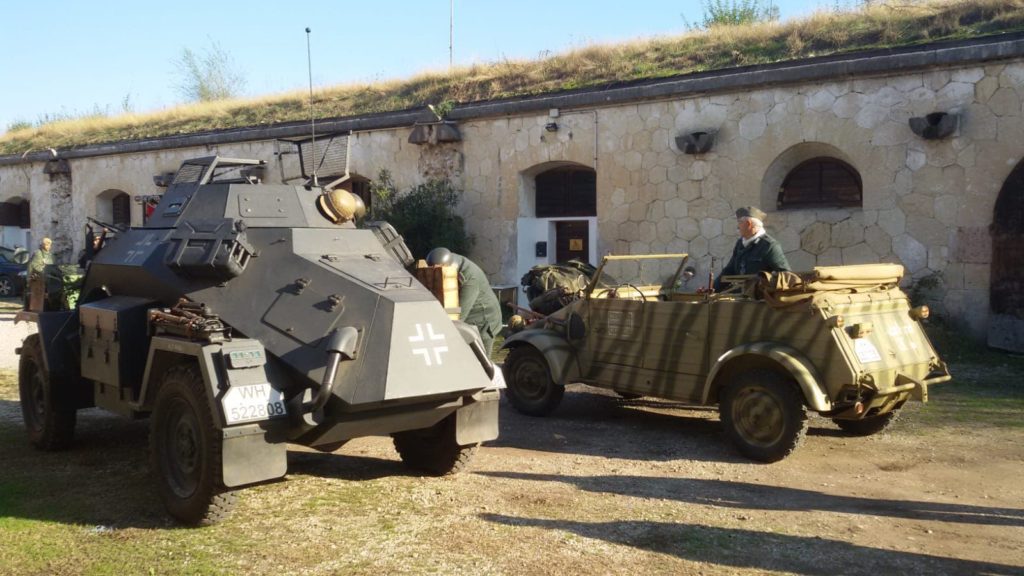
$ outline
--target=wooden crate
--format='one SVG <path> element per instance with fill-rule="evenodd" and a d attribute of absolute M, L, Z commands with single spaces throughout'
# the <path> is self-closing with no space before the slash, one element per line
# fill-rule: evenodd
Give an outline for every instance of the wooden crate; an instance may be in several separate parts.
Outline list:
<path fill-rule="evenodd" d="M 416 278 L 435 296 L 446 310 L 457 315 L 459 306 L 459 296 L 458 271 L 456 266 L 427 266 L 424 260 L 420 260 L 415 269 Z"/>

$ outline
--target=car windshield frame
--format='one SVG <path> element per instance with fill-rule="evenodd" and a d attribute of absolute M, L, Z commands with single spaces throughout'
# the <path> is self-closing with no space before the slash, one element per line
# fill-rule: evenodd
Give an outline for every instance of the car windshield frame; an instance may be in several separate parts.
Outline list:
<path fill-rule="evenodd" d="M 680 262 L 670 280 L 665 286 L 675 286 L 682 274 L 684 268 L 689 259 L 689 253 L 670 253 L 668 254 L 624 255 L 615 255 L 611 254 L 605 255 L 584 292 L 584 297 L 589 299 L 593 291 L 599 284 L 605 269 L 608 262 L 627 261 L 635 260 L 637 261 L 663 259 L 674 259 L 678 258 Z"/>

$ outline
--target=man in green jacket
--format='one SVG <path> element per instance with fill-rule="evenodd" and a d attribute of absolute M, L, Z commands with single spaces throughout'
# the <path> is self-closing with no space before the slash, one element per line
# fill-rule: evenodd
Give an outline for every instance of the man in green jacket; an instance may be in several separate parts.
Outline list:
<path fill-rule="evenodd" d="M 28 263 L 28 272 L 29 278 L 42 275 L 46 266 L 54 263 L 51 250 L 52 246 L 52 240 L 48 237 L 42 239 L 39 245 L 39 250 L 36 251 Z"/>
<path fill-rule="evenodd" d="M 54 263 L 52 252 L 52 240 L 44 237 L 39 244 L 39 248 L 33 255 L 27 265 L 27 284 L 25 292 L 26 309 L 33 311 L 42 311 L 44 306 L 45 292 L 45 267 Z"/>
<path fill-rule="evenodd" d="M 745 275 L 756 274 L 762 271 L 789 271 L 790 267 L 780 244 L 765 232 L 764 225 L 765 213 L 756 207 L 742 207 L 736 211 L 737 223 L 740 238 L 736 243 L 731 257 L 715 283 L 715 289 L 719 291 L 722 287 L 721 277 L 729 275 Z"/>
<path fill-rule="evenodd" d="M 428 265 L 454 265 L 458 268 L 459 290 L 459 304 L 461 311 L 461 320 L 476 327 L 479 331 L 485 352 L 490 356 L 495 336 L 501 331 L 502 319 L 500 304 L 491 287 L 486 275 L 481 268 L 466 257 L 456 254 L 447 249 L 438 247 L 430 251 L 426 259 Z"/>

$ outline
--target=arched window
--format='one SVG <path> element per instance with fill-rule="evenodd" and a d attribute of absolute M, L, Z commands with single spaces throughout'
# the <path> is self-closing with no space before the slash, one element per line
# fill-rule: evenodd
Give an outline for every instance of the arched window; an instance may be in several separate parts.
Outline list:
<path fill-rule="evenodd" d="M 95 203 L 95 216 L 99 221 L 111 224 L 129 226 L 131 221 L 131 196 L 123 191 L 115 189 L 108 189 L 96 196 Z"/>
<path fill-rule="evenodd" d="M 130 217 L 131 199 L 129 195 L 125 193 L 119 193 L 111 199 L 112 219 L 112 224 L 119 226 L 130 226 Z"/>
<path fill-rule="evenodd" d="M 862 203 L 862 182 L 859 174 L 852 166 L 838 159 L 829 157 L 816 157 L 801 163 L 788 173 L 778 193 L 777 208 L 782 209 L 849 207 L 860 207 Z"/>
<path fill-rule="evenodd" d="M 564 217 L 589 217 L 596 216 L 596 172 L 591 169 L 575 167 L 557 167 L 539 174 L 535 177 L 536 189 L 536 218 Z"/>

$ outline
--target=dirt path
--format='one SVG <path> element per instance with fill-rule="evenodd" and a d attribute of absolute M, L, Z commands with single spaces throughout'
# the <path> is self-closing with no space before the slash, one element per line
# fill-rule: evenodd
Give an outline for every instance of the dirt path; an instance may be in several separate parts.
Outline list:
<path fill-rule="evenodd" d="M 202 531 L 175 530 L 162 513 L 148 473 L 146 422 L 131 422 L 93 409 L 80 413 L 76 445 L 69 453 L 35 453 L 25 442 L 14 379 L 14 347 L 23 335 L 0 317 L 0 484 L 0 522 L 22 522 L 0 545 L 0 573 L 99 573 L 122 562 L 163 573 L 181 571 L 266 574 L 763 574 L 1024 574 L 1024 426 L 991 423 L 982 409 L 965 403 L 966 421 L 937 424 L 919 404 L 911 405 L 891 431 L 869 438 L 845 438 L 830 421 L 814 417 L 807 440 L 790 458 L 772 465 L 754 464 L 737 455 L 722 438 L 716 412 L 647 399 L 625 401 L 591 388 L 574 385 L 552 417 L 537 419 L 519 415 L 502 400 L 500 438 L 480 449 L 469 472 L 453 478 L 423 478 L 407 474 L 387 438 L 361 438 L 328 455 L 296 447 L 290 452 L 288 480 L 245 490 L 231 520 Z M 1021 378 L 996 367 L 982 367 L 995 378 Z M 53 549 L 40 552 L 39 541 L 53 541 Z M 949 402 L 938 392 L 932 403 Z"/>
<path fill-rule="evenodd" d="M 12 310 L 0 309 L 0 370 L 17 370 L 19 356 L 14 351 L 20 345 L 25 336 L 35 332 L 35 325 L 30 323 L 22 322 L 15 324 L 14 319 L 15 312 Z"/>
<path fill-rule="evenodd" d="M 1024 441 L 1021 429 L 922 428 L 911 411 L 893 432 L 861 440 L 842 437 L 830 422 L 815 418 L 807 440 L 790 459 L 769 466 L 744 461 L 721 439 L 716 414 L 649 400 L 622 401 L 589 388 L 575 387 L 552 418 L 534 419 L 517 414 L 502 402 L 501 438 L 480 450 L 469 473 L 442 479 L 407 476 L 386 438 L 355 440 L 332 455 L 296 448 L 291 452 L 289 480 L 246 490 L 232 520 L 207 532 L 212 541 L 232 541 L 228 559 L 252 573 L 295 573 L 596 574 L 758 574 L 768 572 L 811 574 L 1024 574 Z M 10 442 L 2 457 L 14 466 L 40 466 L 34 481 L 81 484 L 61 496 L 74 499 L 76 513 L 40 513 L 43 519 L 107 527 L 123 541 L 146 545 L 158 533 L 163 543 L 173 532 L 161 514 L 146 473 L 145 422 L 129 422 L 93 410 L 81 413 L 78 447 L 68 454 L 39 456 L 19 443 Z M 0 401 L 0 431 L 13 438 L 20 419 L 15 401 Z M 276 542 L 270 563 L 251 564 L 245 541 Z M 50 509 L 62 498 L 48 495 L 37 508 Z M 69 546 L 69 565 L 88 560 Z"/>

